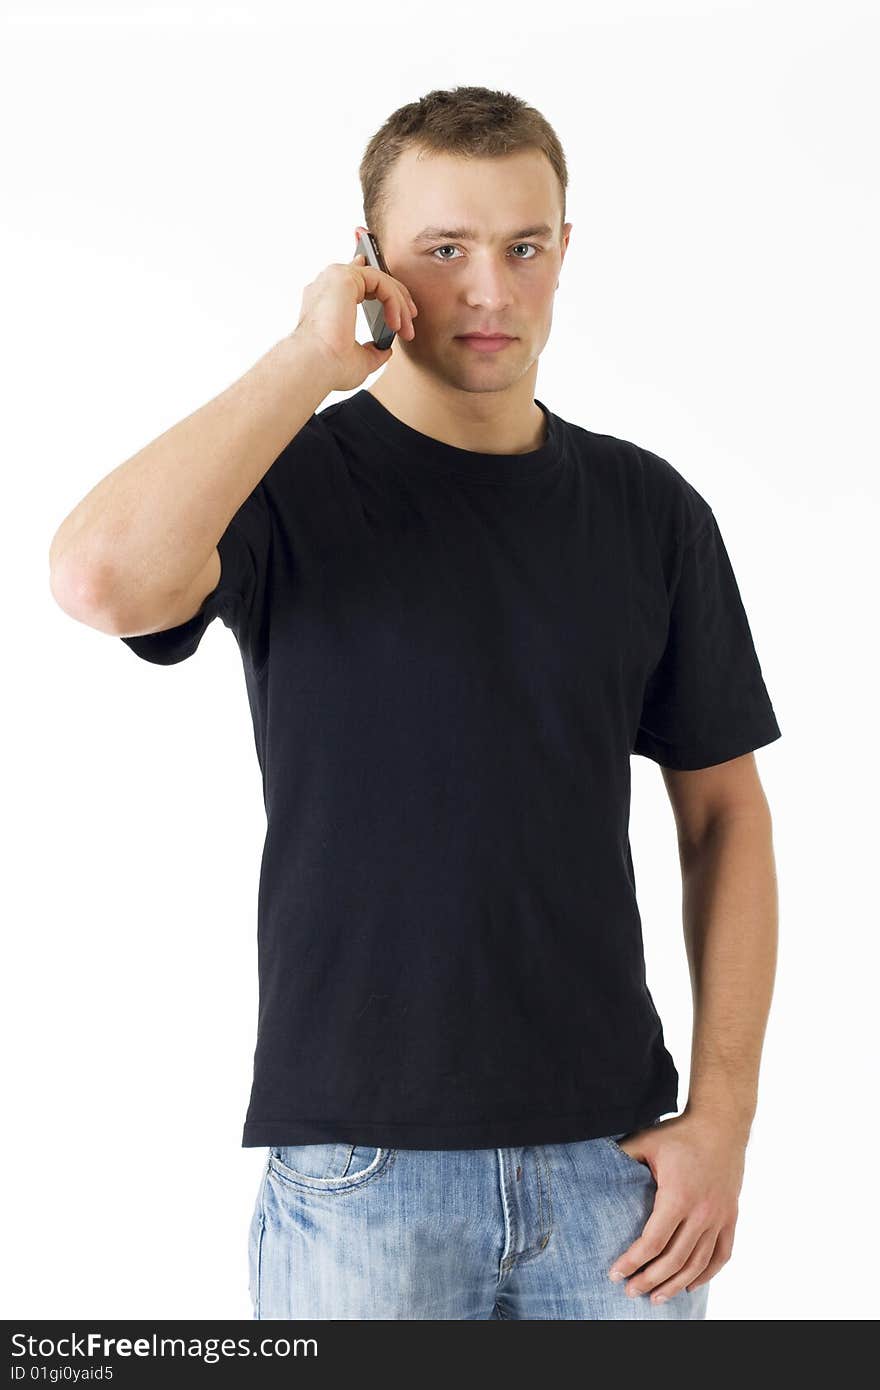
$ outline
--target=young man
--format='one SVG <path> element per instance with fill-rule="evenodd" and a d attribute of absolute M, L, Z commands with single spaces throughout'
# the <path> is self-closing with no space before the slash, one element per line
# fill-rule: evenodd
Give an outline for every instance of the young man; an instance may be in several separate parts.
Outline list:
<path fill-rule="evenodd" d="M 752 753 L 780 736 L 724 542 L 711 507 L 671 464 L 643 447 L 566 422 L 533 396 L 571 227 L 565 220 L 565 168 L 558 140 L 540 115 L 508 95 L 469 88 L 430 95 L 388 119 L 361 164 L 365 212 L 389 273 L 354 260 L 328 266 L 305 291 L 299 324 L 235 385 L 114 471 L 68 517 L 53 541 L 53 592 L 71 615 L 118 636 L 140 657 L 168 665 L 192 656 L 215 615 L 233 630 L 241 650 L 263 779 L 268 824 L 259 895 L 259 1027 L 243 1144 L 269 1150 L 250 1229 L 251 1294 L 256 1318 L 704 1318 L 709 1281 L 730 1256 L 775 964 L 776 898 L 770 817 Z M 696 1021 L 687 1106 L 676 1116 L 678 1079 L 647 984 L 629 838 L 630 754 L 659 763 L 677 821 Z M 397 335 L 391 354 L 355 340 L 359 304 L 375 297 Z M 388 367 L 371 390 L 355 389 L 384 361 Z M 318 411 L 330 390 L 355 393 Z"/>

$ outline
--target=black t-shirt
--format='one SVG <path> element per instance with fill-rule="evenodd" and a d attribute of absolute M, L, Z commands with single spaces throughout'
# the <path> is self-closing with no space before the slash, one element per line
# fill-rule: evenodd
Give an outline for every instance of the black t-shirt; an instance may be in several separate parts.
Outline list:
<path fill-rule="evenodd" d="M 712 508 L 671 464 L 643 447 L 568 423 L 538 401 L 549 428 L 543 445 L 521 455 L 484 454 L 455 447 L 415 431 L 363 389 L 316 412 L 277 458 L 219 539 L 222 578 L 194 617 L 171 630 L 122 640 L 142 658 L 168 665 L 190 657 L 218 612 L 240 644 L 268 820 L 258 899 L 259 1011 L 252 1091 L 243 1132 L 243 1147 L 336 1141 L 404 1148 L 474 1148 L 570 1142 L 641 1127 L 677 1107 L 678 1078 L 648 986 L 628 831 L 633 751 L 672 769 L 697 769 L 736 757 L 781 737 L 731 565 Z"/>

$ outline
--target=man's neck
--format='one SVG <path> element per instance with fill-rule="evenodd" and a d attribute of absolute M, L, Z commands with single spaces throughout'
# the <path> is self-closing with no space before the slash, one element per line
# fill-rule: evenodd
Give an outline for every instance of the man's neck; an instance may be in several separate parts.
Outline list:
<path fill-rule="evenodd" d="M 367 389 L 368 393 L 400 421 L 423 434 L 454 447 L 489 454 L 517 454 L 535 451 L 546 442 L 547 426 L 544 414 L 533 398 L 533 382 L 527 383 L 527 391 L 480 393 L 470 392 L 434 393 L 394 378 L 387 368 L 383 375 Z"/>

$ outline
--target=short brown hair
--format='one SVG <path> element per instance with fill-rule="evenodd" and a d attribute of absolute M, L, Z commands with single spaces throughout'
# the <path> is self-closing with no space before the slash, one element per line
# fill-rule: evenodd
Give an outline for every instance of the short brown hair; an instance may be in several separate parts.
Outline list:
<path fill-rule="evenodd" d="M 557 176 L 562 194 L 562 225 L 566 214 L 567 165 L 561 143 L 550 125 L 540 112 L 511 93 L 475 86 L 457 86 L 451 89 L 434 89 L 416 101 L 404 105 L 391 114 L 368 143 L 359 167 L 366 226 L 381 238 L 381 223 L 388 209 L 388 174 L 404 150 L 411 147 L 463 156 L 498 157 L 529 147 L 543 151 Z"/>

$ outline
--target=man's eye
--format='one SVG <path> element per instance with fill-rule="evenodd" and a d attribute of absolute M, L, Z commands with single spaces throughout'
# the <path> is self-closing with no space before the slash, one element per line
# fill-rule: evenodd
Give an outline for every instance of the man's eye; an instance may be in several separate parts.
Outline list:
<path fill-rule="evenodd" d="M 431 253 L 432 257 L 436 257 L 438 251 L 453 250 L 459 249 L 452 244 L 448 244 L 443 246 L 435 248 Z M 536 256 L 541 249 L 530 243 L 516 243 L 515 247 L 527 247 L 534 251 Z M 515 256 L 514 259 L 527 260 L 534 259 L 534 256 Z M 439 259 L 445 259 L 449 260 L 454 258 L 450 257 L 440 256 Z"/>

